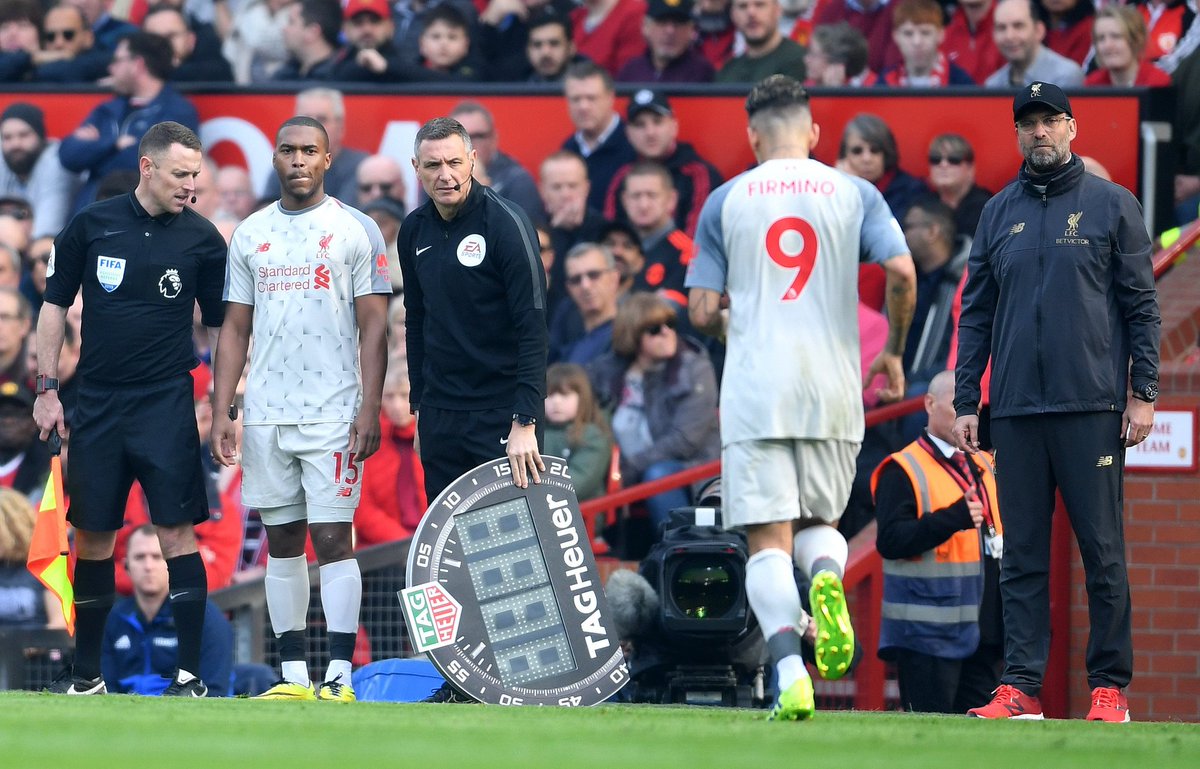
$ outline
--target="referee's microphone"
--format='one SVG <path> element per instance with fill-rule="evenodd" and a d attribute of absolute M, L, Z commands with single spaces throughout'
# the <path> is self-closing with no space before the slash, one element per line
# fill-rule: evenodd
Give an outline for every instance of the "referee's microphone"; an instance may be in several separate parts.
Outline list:
<path fill-rule="evenodd" d="M 190 201 L 193 205 L 197 203 L 197 195 L 193 194 Z"/>

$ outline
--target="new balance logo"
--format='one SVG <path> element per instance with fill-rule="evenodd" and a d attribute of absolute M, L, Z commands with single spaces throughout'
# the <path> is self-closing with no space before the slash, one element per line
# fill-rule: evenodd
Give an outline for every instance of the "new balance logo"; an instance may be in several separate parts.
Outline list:
<path fill-rule="evenodd" d="M 1010 235 L 1014 235 L 1022 232 L 1025 226 L 1024 221 L 1019 223 L 1015 224 L 1010 228 L 1009 233 Z"/>
<path fill-rule="evenodd" d="M 1107 467 L 1113 465 L 1113 455 L 1106 455 L 1098 458 L 1096 465 L 1096 467 Z"/>
<path fill-rule="evenodd" d="M 256 253 L 264 253 L 269 250 L 271 245 L 270 242 L 264 242 L 259 244 L 256 248 Z"/>
<path fill-rule="evenodd" d="M 352 489 L 346 486 L 340 486 L 336 492 L 336 496 L 340 497 L 344 497 L 349 498 L 352 494 Z"/>

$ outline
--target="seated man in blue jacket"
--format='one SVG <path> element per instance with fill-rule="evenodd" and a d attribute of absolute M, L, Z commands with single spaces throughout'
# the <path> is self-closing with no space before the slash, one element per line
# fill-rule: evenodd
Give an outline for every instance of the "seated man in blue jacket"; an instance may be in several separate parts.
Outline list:
<path fill-rule="evenodd" d="M 168 596 L 168 579 L 167 568 L 154 526 L 148 523 L 133 531 L 128 540 L 126 566 L 134 587 L 134 595 L 115 603 L 107 620 L 102 645 L 102 672 L 109 692 L 160 695 L 172 680 L 176 669 L 178 640 Z M 199 677 L 208 685 L 208 696 L 228 696 L 230 687 L 233 649 L 233 629 L 223 613 L 209 600 L 205 616 Z"/>

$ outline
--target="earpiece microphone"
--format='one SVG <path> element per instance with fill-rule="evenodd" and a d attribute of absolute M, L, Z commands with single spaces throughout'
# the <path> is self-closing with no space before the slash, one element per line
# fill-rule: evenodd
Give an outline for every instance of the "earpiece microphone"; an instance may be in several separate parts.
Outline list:
<path fill-rule="evenodd" d="M 197 203 L 197 197 L 194 193 L 191 199 L 191 204 L 193 204 L 193 205 Z"/>
<path fill-rule="evenodd" d="M 461 190 L 462 184 L 461 182 L 457 182 L 453 185 L 452 189 L 457 192 Z"/>

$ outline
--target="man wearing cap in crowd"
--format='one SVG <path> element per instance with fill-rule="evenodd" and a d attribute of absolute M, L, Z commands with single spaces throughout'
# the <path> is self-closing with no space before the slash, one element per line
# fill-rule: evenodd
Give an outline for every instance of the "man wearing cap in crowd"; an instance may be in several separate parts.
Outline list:
<path fill-rule="evenodd" d="M 745 52 L 727 62 L 716 75 L 716 82 L 733 82 L 756 83 L 772 74 L 782 74 L 790 76 L 802 82 L 806 79 L 805 48 L 782 34 L 780 30 L 782 11 L 779 0 L 732 0 L 730 14 L 734 25 L 746 43 Z"/>
<path fill-rule="evenodd" d="M 342 31 L 346 43 L 335 56 L 331 80 L 353 82 L 392 82 L 437 81 L 446 80 L 445 76 L 409 61 L 402 53 L 395 40 L 395 23 L 387 0 L 347 0 L 342 11 L 343 20 Z"/>
<path fill-rule="evenodd" d="M 28 496 L 40 493 L 44 488 L 49 469 L 50 457 L 46 444 L 38 439 L 36 426 L 32 414 L 35 395 L 24 382 L 6 381 L 0 384 L 0 486 L 11 488 Z"/>
<path fill-rule="evenodd" d="M 66 223 L 80 181 L 79 176 L 64 169 L 58 159 L 58 140 L 47 140 L 43 112 L 39 107 L 25 102 L 13 102 L 0 115 L 0 151 L 4 157 L 0 168 L 0 197 L 12 197 L 35 202 L 32 237 L 55 236 Z"/>
<path fill-rule="evenodd" d="M 1045 671 L 1050 637 L 1048 584 L 1051 523 L 1056 489 L 1061 494 L 1083 558 L 1091 630 L 1085 659 L 1092 696 L 1088 720 L 1125 722 L 1130 718 L 1124 690 L 1133 675 L 1130 596 L 1122 522 L 1124 450 L 1145 440 L 1152 429 L 1158 386 L 1160 318 L 1151 263 L 1152 246 L 1137 199 L 1126 189 L 1088 173 L 1070 146 L 1078 131 L 1069 100 L 1058 85 L 1038 81 L 1024 87 L 1012 102 L 1017 142 L 1024 159 L 1017 178 L 985 205 L 970 256 L 959 324 L 954 430 L 956 447 L 974 455 L 979 449 L 980 379 L 991 355 L 990 436 L 996 450 L 999 503 L 1005 514 L 1005 542 L 1001 581 L 1005 637 L 1005 669 L 991 704 L 968 711 L 979 718 L 1043 718 L 1039 697 Z"/>
<path fill-rule="evenodd" d="M 626 134 L 640 161 L 654 161 L 669 169 L 678 198 L 674 214 L 675 226 L 690 237 L 694 235 L 697 219 L 708 194 L 723 182 L 719 170 L 699 155 L 691 144 L 678 141 L 679 125 L 667 96 L 660 91 L 644 89 L 637 92 L 631 97 L 627 111 Z M 631 162 L 619 168 L 608 188 L 603 211 L 605 218 L 611 221 L 629 221 L 621 201 L 625 178 L 635 163 Z"/>
<path fill-rule="evenodd" d="M 704 83 L 713 81 L 715 73 L 713 66 L 694 44 L 695 32 L 692 0 L 649 0 L 642 26 L 642 33 L 646 41 L 646 51 L 625 64 L 616 79 L 621 82 L 650 83 Z"/>

